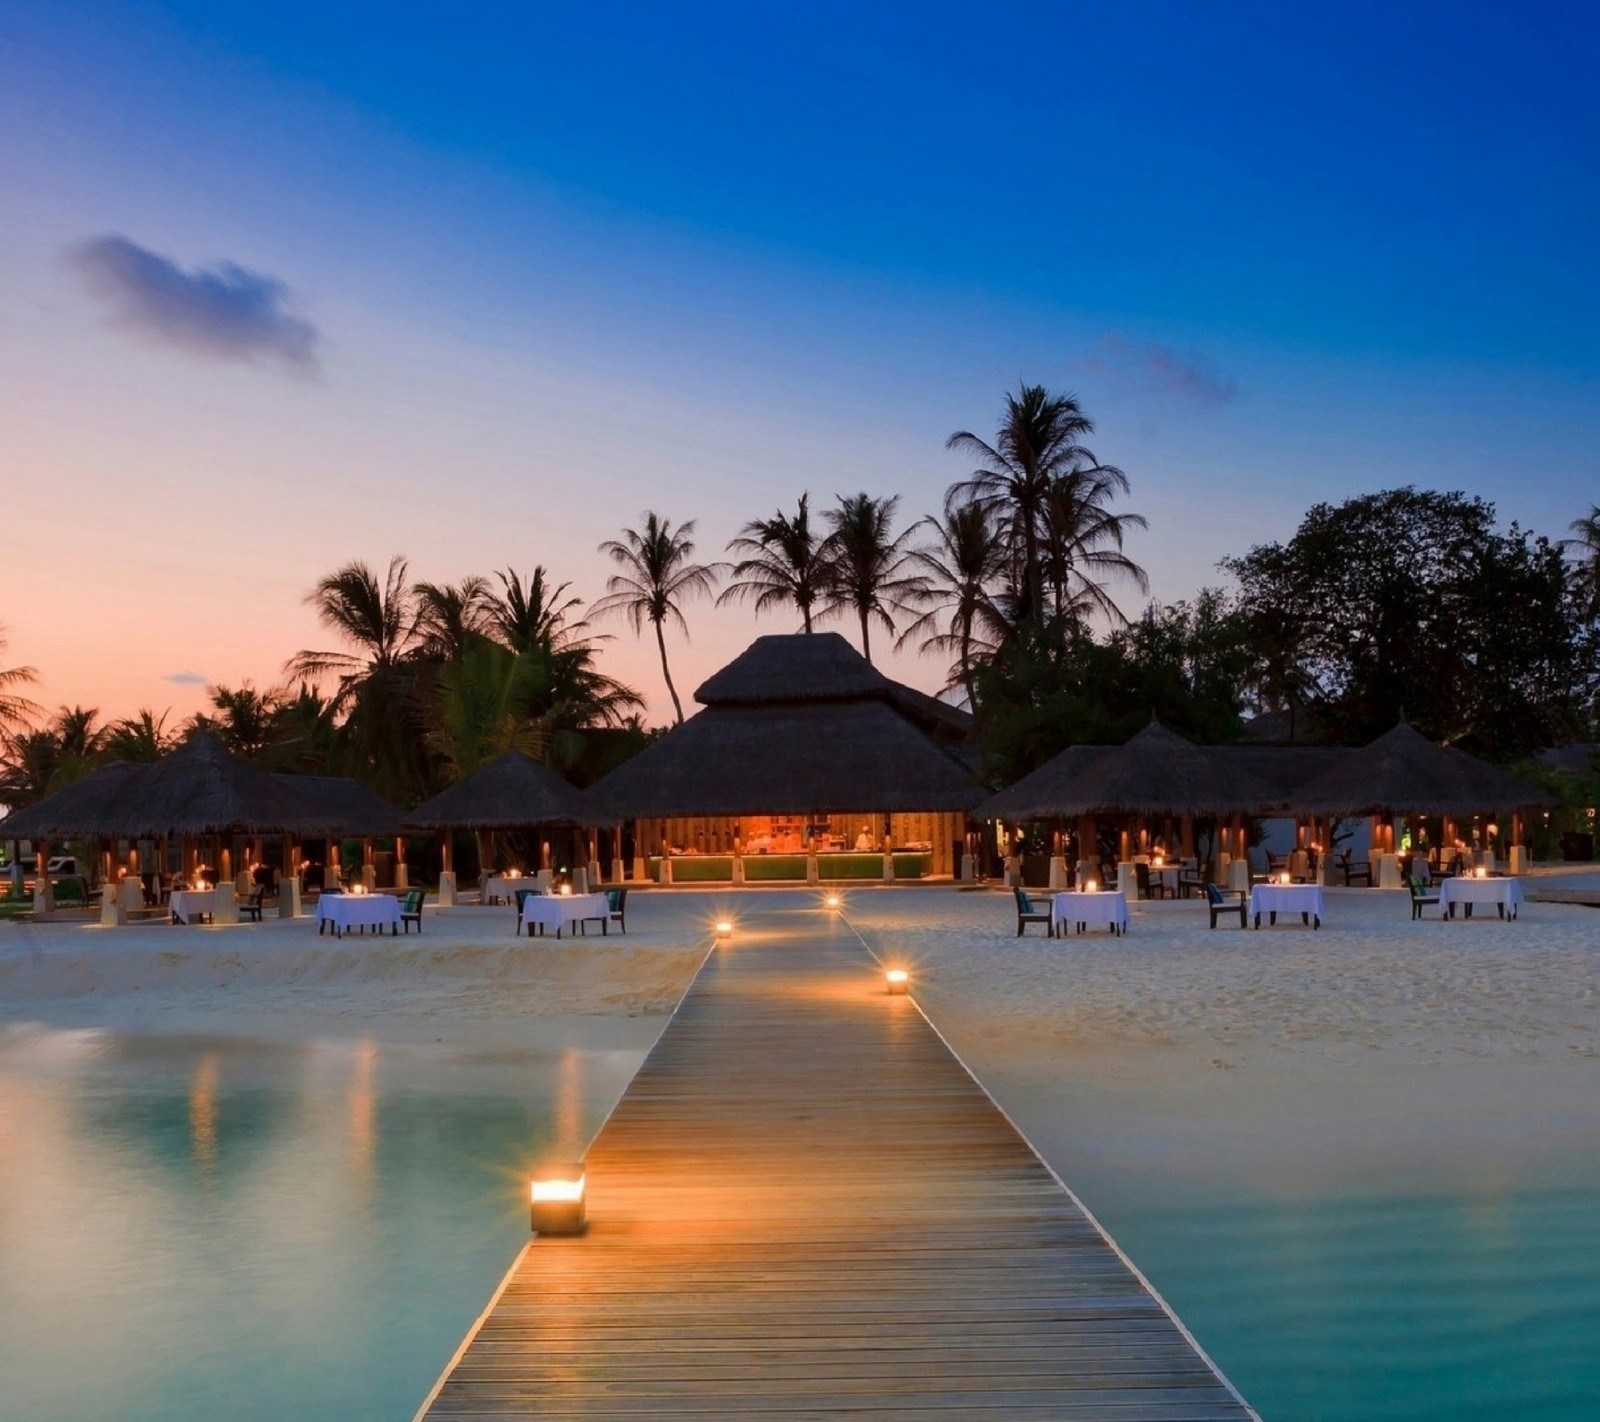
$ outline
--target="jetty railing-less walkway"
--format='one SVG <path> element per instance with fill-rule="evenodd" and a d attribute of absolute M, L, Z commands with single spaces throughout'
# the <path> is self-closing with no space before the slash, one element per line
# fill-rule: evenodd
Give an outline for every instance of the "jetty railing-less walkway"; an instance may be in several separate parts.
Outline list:
<path fill-rule="evenodd" d="M 1256 1417 L 906 998 L 884 993 L 881 971 L 846 925 L 815 911 L 762 913 L 713 954 L 588 1153 L 589 1229 L 583 1238 L 536 1238 L 522 1253 L 418 1418 L 815 1418 L 849 1414 L 881 1419 L 1047 1418 L 1199 1422 Z"/>

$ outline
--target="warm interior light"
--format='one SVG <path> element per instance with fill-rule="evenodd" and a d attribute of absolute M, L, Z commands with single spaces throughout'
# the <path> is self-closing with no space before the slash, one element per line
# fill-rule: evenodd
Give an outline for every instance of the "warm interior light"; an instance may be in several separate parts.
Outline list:
<path fill-rule="evenodd" d="M 885 975 L 887 991 L 892 994 L 906 993 L 909 980 L 909 973 L 904 968 L 890 968 Z"/>
<path fill-rule="evenodd" d="M 1291 882 L 1291 875 L 1287 872 L 1282 872 L 1278 877 L 1278 882 L 1282 885 L 1288 886 Z"/>
<path fill-rule="evenodd" d="M 569 883 L 564 883 L 559 890 L 562 896 L 570 896 L 573 892 L 573 886 Z"/>
<path fill-rule="evenodd" d="M 1083 891 L 1090 893 L 1098 891 L 1098 882 L 1093 879 L 1089 879 L 1084 882 Z"/>
<path fill-rule="evenodd" d="M 531 1227 L 535 1233 L 543 1235 L 578 1234 L 584 1229 L 586 1173 L 582 1163 L 544 1167 L 534 1174 L 530 1181 Z"/>
<path fill-rule="evenodd" d="M 1475 877 L 1480 878 L 1487 878 L 1487 870 L 1486 866 L 1480 865 L 1474 869 Z"/>

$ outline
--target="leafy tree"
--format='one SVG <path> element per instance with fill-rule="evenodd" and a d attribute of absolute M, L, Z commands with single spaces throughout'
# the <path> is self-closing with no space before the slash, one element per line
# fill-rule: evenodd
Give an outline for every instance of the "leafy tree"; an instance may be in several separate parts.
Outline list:
<path fill-rule="evenodd" d="M 152 708 L 142 708 L 135 716 L 116 720 L 107 727 L 100 747 L 108 760 L 148 763 L 155 761 L 172 749 L 177 737 L 166 729 L 167 712 L 156 713 Z"/>
<path fill-rule="evenodd" d="M 964 688 L 970 706 L 973 702 L 973 675 L 978 655 L 993 655 L 1014 630 L 996 597 L 995 586 L 1004 573 L 1005 543 L 988 510 L 980 504 L 967 504 L 946 511 L 942 517 L 926 517 L 914 528 L 928 531 L 931 542 L 911 550 L 908 559 L 923 578 L 923 589 L 915 600 L 922 611 L 898 637 L 897 649 L 916 639 L 919 651 L 955 655 L 947 684 Z"/>
<path fill-rule="evenodd" d="M 28 699 L 18 694 L 13 688 L 33 683 L 37 678 L 37 671 L 29 665 L 0 670 L 0 729 L 16 727 L 38 712 L 38 707 Z M 4 650 L 7 641 L 0 636 L 0 650 Z"/>
<path fill-rule="evenodd" d="M 826 597 L 830 589 L 831 569 L 824 542 L 810 523 L 809 493 L 803 493 L 793 518 L 778 510 L 769 518 L 750 521 L 728 545 L 728 551 L 742 556 L 728 569 L 733 580 L 717 599 L 719 605 L 753 598 L 757 616 L 770 608 L 792 605 L 800 614 L 804 633 L 813 632 L 814 610 Z"/>
<path fill-rule="evenodd" d="M 191 719 L 189 733 L 204 732 L 215 735 L 230 752 L 248 760 L 258 760 L 277 744 L 280 732 L 279 718 L 283 707 L 281 694 L 273 691 L 259 692 L 247 680 L 238 690 L 215 684 L 208 688 L 208 695 L 217 714 L 213 716 L 199 714 Z"/>
<path fill-rule="evenodd" d="M 487 631 L 515 652 L 523 653 L 535 650 L 554 650 L 566 647 L 587 631 L 587 621 L 573 620 L 583 605 L 581 598 L 568 595 L 570 583 L 553 584 L 543 565 L 536 565 L 525 584 L 517 572 L 509 570 L 497 573 L 501 586 L 501 592 L 488 591 L 485 602 Z"/>
<path fill-rule="evenodd" d="M 1600 505 L 1592 504 L 1587 514 L 1571 522 L 1569 530 L 1575 537 L 1562 542 L 1562 548 L 1577 550 L 1578 561 L 1572 570 L 1572 581 L 1583 599 L 1590 616 L 1600 615 Z"/>
<path fill-rule="evenodd" d="M 1247 681 L 1267 699 L 1314 707 L 1338 737 L 1356 744 L 1373 738 L 1404 717 L 1430 737 L 1504 759 L 1566 736 L 1592 716 L 1595 668 L 1592 629 L 1565 573 L 1560 548 L 1517 527 L 1497 531 L 1493 505 L 1479 498 L 1406 487 L 1312 508 L 1288 543 L 1262 545 L 1221 565 L 1240 580 L 1240 603 L 1258 656 Z"/>
<path fill-rule="evenodd" d="M 870 663 L 870 627 L 875 621 L 893 635 L 896 615 L 912 612 L 926 585 L 906 548 L 913 531 L 909 528 L 896 535 L 891 531 L 899 497 L 874 498 L 864 492 L 853 496 L 839 496 L 838 507 L 824 514 L 831 529 L 822 547 L 829 573 L 825 614 L 853 612 L 860 628 L 863 654 Z"/>
<path fill-rule="evenodd" d="M 415 626 L 421 657 L 435 661 L 448 661 L 460 655 L 471 637 L 485 634 L 491 618 L 489 585 L 483 577 L 469 576 L 457 584 L 417 583 L 411 591 L 415 600 Z"/>
<path fill-rule="evenodd" d="M 712 595 L 717 577 L 711 568 L 693 561 L 695 520 L 686 521 L 677 528 L 653 511 L 645 512 L 643 531 L 625 529 L 620 540 L 606 540 L 598 548 L 623 570 L 607 579 L 607 595 L 592 605 L 596 616 L 619 615 L 628 618 L 638 636 L 648 622 L 655 632 L 664 678 L 673 704 L 677 725 L 683 722 L 682 705 L 670 674 L 664 632 L 666 622 L 673 622 L 689 637 L 681 603 L 690 598 Z"/>

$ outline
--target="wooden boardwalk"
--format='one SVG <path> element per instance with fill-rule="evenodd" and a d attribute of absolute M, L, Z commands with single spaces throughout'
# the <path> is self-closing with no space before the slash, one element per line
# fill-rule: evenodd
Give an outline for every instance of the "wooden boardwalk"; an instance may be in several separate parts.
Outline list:
<path fill-rule="evenodd" d="M 815 911 L 759 913 L 711 957 L 587 1155 L 590 1227 L 584 1237 L 530 1242 L 418 1418 L 818 1418 L 844 1415 L 951 1422 L 982 1417 L 1213 1422 L 1254 1416 L 907 999 L 884 993 L 880 970 L 846 926 Z"/>

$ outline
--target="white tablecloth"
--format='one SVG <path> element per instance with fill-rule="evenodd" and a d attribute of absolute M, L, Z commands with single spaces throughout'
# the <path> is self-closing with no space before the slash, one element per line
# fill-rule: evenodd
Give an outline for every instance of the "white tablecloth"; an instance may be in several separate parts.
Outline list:
<path fill-rule="evenodd" d="M 482 895 L 482 902 L 486 904 L 496 900 L 502 900 L 509 903 L 515 903 L 515 895 L 518 890 L 532 890 L 539 887 L 536 878 L 529 876 L 492 875 L 485 880 Z"/>
<path fill-rule="evenodd" d="M 1313 884 L 1305 885 L 1257 884 L 1252 888 L 1249 903 L 1249 912 L 1254 923 L 1259 929 L 1261 917 L 1278 913 L 1292 913 L 1312 916 L 1313 926 L 1320 926 L 1320 919 L 1326 914 L 1324 894 L 1321 887 Z"/>
<path fill-rule="evenodd" d="M 1508 877 L 1479 879 L 1471 875 L 1446 878 L 1438 884 L 1441 910 L 1453 916 L 1455 905 L 1493 904 L 1508 917 L 1515 918 L 1524 898 L 1519 879 Z"/>
<path fill-rule="evenodd" d="M 524 901 L 522 921 L 528 927 L 555 928 L 558 938 L 564 926 L 587 920 L 600 920 L 603 933 L 608 926 L 610 909 L 608 900 L 604 894 L 530 896 Z"/>
<path fill-rule="evenodd" d="M 173 918 L 180 923 L 192 923 L 204 916 L 214 915 L 216 895 L 214 890 L 174 890 L 170 896 L 169 906 Z"/>
<path fill-rule="evenodd" d="M 1067 925 L 1108 925 L 1118 932 L 1125 932 L 1128 926 L 1128 910 L 1126 895 L 1119 891 L 1105 891 L 1091 892 L 1069 891 L 1052 895 L 1052 926 L 1063 931 Z"/>
<path fill-rule="evenodd" d="M 401 921 L 399 900 L 392 895 L 378 894 L 324 894 L 317 900 L 318 933 L 324 923 L 332 924 L 339 935 L 351 928 L 368 926 L 385 927 L 398 931 Z"/>

